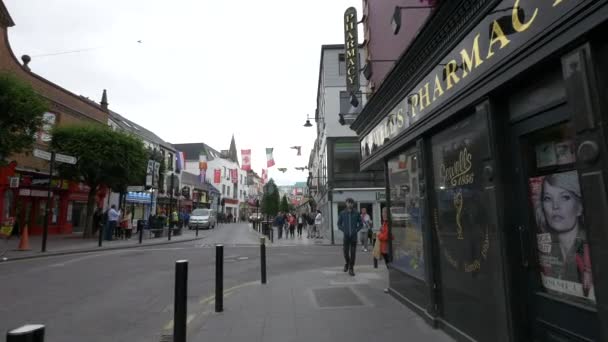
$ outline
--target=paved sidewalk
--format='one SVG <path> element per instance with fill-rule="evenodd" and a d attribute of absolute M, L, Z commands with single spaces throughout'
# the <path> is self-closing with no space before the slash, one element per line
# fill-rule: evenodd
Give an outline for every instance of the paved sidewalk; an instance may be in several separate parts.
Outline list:
<path fill-rule="evenodd" d="M 326 245 L 330 244 L 329 241 L 325 241 L 324 239 L 315 239 L 306 237 L 306 230 L 304 229 L 301 237 L 297 237 L 297 229 L 294 233 L 295 237 L 291 237 L 285 238 L 284 231 L 281 239 L 278 238 L 278 232 L 277 227 L 272 227 L 273 233 L 273 240 L 272 244 L 267 236 L 268 242 L 268 246 L 275 246 L 279 247 L 288 246 L 295 246 L 318 245 Z M 261 236 L 265 236 L 253 229 L 251 224 L 248 224 L 250 228 Z"/>
<path fill-rule="evenodd" d="M 0 262 L 14 260 L 66 254 L 90 252 L 106 250 L 129 248 L 135 248 L 139 246 L 147 246 L 198 240 L 204 238 L 206 233 L 199 230 L 199 234 L 196 238 L 194 230 L 182 229 L 182 234 L 175 236 L 175 234 L 169 242 L 165 231 L 162 237 L 154 238 L 150 237 L 149 231 L 144 231 L 142 245 L 139 244 L 138 235 L 134 234 L 130 239 L 124 240 L 102 241 L 102 247 L 98 247 L 98 237 L 84 239 L 81 233 L 53 235 L 48 235 L 47 246 L 47 252 L 41 253 L 42 239 L 42 235 L 29 236 L 29 244 L 30 250 L 26 251 L 21 251 L 17 250 L 19 243 L 19 238 L 15 236 L 8 240 L 0 239 Z"/>
<path fill-rule="evenodd" d="M 327 342 L 346 341 L 350 342 L 391 341 L 454 341 L 440 330 L 435 330 L 416 314 L 391 296 L 382 291 L 387 283 L 387 270 L 382 268 L 373 269 L 371 265 L 355 267 L 356 277 L 350 277 L 339 268 L 326 268 L 272 277 L 268 278 L 268 284 L 250 283 L 225 292 L 224 305 L 224 313 L 214 313 L 214 301 L 207 303 L 206 307 L 189 307 L 189 341 L 261 342 L 279 341 L 284 342 Z"/>

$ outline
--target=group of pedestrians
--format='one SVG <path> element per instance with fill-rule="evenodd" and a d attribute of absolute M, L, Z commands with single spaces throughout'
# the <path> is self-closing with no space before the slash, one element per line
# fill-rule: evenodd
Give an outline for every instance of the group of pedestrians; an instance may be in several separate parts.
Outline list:
<path fill-rule="evenodd" d="M 102 208 L 98 207 L 93 216 L 93 235 L 97 232 L 103 235 L 104 240 L 110 241 L 114 239 L 129 239 L 132 235 L 133 226 L 132 221 L 133 218 L 131 209 L 117 209 L 115 204 L 108 209 L 104 213 Z"/>
<path fill-rule="evenodd" d="M 338 223 L 338 228 L 343 234 L 343 252 L 345 261 L 344 272 L 348 272 L 351 276 L 355 276 L 354 269 L 356 256 L 357 242 L 359 238 L 363 246 L 363 251 L 368 252 L 369 242 L 377 249 L 377 255 L 373 257 L 382 257 L 388 269 L 390 261 L 388 254 L 388 243 L 391 238 L 388 229 L 388 215 L 387 208 L 382 208 L 382 224 L 379 232 L 374 237 L 372 220 L 364 207 L 359 214 L 354 208 L 354 200 L 349 197 L 346 201 L 347 208 L 339 214 Z"/>
<path fill-rule="evenodd" d="M 306 226 L 307 238 L 322 238 L 320 233 L 321 229 L 320 228 L 322 221 L 322 216 L 320 210 L 315 213 L 302 213 L 298 214 L 294 213 L 286 213 L 280 212 L 275 218 L 273 224 L 277 228 L 278 234 L 278 239 L 286 238 L 295 238 L 296 234 L 300 239 L 303 235 L 304 226 Z"/>

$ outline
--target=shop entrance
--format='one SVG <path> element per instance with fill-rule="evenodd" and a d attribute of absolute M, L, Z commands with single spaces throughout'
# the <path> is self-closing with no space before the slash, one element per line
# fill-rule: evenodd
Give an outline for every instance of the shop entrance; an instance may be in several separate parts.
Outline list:
<path fill-rule="evenodd" d="M 579 178 L 580 174 L 576 164 L 576 136 L 568 106 L 562 105 L 531 117 L 513 126 L 513 144 L 516 188 L 515 231 L 519 234 L 520 248 L 516 253 L 520 262 L 519 268 L 524 275 L 520 282 L 522 296 L 526 305 L 525 312 L 530 333 L 539 341 L 599 341 L 599 324 L 596 307 L 596 298 L 592 270 L 593 261 L 590 255 L 588 227 L 585 220 L 584 195 Z"/>

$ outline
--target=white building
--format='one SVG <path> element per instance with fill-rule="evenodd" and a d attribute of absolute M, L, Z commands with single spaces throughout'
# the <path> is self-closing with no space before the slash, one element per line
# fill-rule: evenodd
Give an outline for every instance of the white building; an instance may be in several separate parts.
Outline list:
<path fill-rule="evenodd" d="M 227 215 L 230 214 L 237 218 L 241 216 L 240 205 L 248 199 L 247 171 L 242 170 L 239 163 L 235 141 L 233 136 L 231 141 L 230 148 L 221 152 L 204 143 L 173 144 L 174 147 L 185 154 L 185 170 L 192 173 L 199 174 L 199 156 L 204 155 L 207 160 L 207 169 L 205 173 L 206 179 L 216 188 L 220 191 L 220 211 Z M 231 170 L 236 170 L 236 177 L 234 180 L 231 174 Z M 216 170 L 219 174 L 219 179 L 216 179 Z"/>
<path fill-rule="evenodd" d="M 317 209 L 321 210 L 323 217 L 323 238 L 341 243 L 342 235 L 337 226 L 338 215 L 345 207 L 345 199 L 354 198 L 358 210 L 365 207 L 372 218 L 375 227 L 379 227 L 381 209 L 384 205 L 384 172 L 382 166 L 371 171 L 361 172 L 359 168 L 360 161 L 359 142 L 356 133 L 348 127 L 365 105 L 366 99 L 363 93 L 355 94 L 359 103 L 355 107 L 351 103 L 351 95 L 346 90 L 346 65 L 344 55 L 344 45 L 322 45 L 321 52 L 315 116 L 316 130 L 316 140 L 309 159 L 309 170 L 308 187 Z M 361 89 L 365 89 L 367 83 L 361 72 L 360 77 Z M 365 61 L 364 50 L 360 48 L 360 61 Z M 340 124 L 340 115 L 345 120 Z"/>

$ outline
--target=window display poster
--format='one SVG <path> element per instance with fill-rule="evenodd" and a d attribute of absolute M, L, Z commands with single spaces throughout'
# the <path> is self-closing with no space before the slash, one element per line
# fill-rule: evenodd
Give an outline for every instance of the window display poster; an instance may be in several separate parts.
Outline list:
<path fill-rule="evenodd" d="M 530 197 L 535 217 L 536 227 L 535 231 L 542 285 L 549 292 L 578 298 L 589 303 L 595 303 L 595 296 L 592 277 L 590 252 L 583 217 L 583 211 L 582 196 L 577 171 L 570 171 L 529 178 Z"/>

